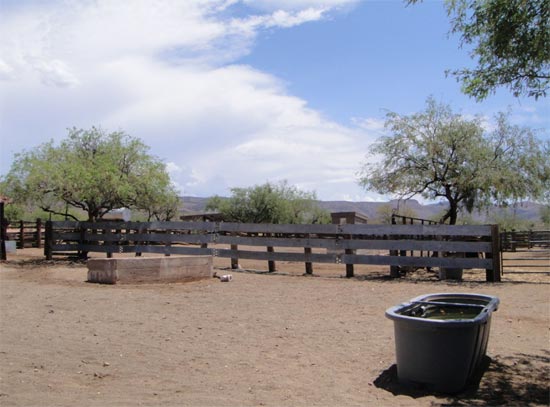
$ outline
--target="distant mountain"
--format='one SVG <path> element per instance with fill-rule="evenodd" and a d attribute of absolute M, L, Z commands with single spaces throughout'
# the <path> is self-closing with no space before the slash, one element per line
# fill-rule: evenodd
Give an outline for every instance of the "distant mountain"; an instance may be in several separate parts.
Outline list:
<path fill-rule="evenodd" d="M 378 217 L 378 211 L 380 207 L 390 203 L 394 209 L 398 207 L 403 210 L 405 208 L 415 214 L 415 217 L 426 219 L 437 219 L 446 208 L 446 203 L 437 203 L 424 205 L 413 199 L 407 201 L 373 202 L 331 201 L 318 201 L 320 207 L 330 212 L 356 212 L 361 213 L 374 220 Z M 530 202 L 524 202 L 513 208 L 500 208 L 495 206 L 486 211 L 471 214 L 474 221 L 483 222 L 492 217 L 501 216 L 508 210 L 515 211 L 515 215 L 519 219 L 535 222 L 538 222 L 540 218 L 540 209 L 542 205 Z M 197 213 L 204 213 L 207 201 L 211 198 L 184 196 L 182 198 L 184 214 Z"/>
<path fill-rule="evenodd" d="M 201 213 L 205 212 L 205 208 L 207 203 L 210 198 L 206 198 L 187 196 L 179 197 L 183 205 L 183 211 L 185 214 L 190 213 Z"/>

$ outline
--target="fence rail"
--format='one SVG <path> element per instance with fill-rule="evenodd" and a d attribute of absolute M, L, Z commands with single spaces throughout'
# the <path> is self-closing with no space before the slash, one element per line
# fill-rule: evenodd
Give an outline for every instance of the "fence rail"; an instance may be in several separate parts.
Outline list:
<path fill-rule="evenodd" d="M 438 222 L 433 220 L 426 219 L 407 216 L 404 215 L 392 214 L 391 221 L 392 224 L 422 224 L 422 225 L 426 224 L 431 225 L 438 224 Z"/>
<path fill-rule="evenodd" d="M 44 227 L 43 222 L 40 218 L 35 221 L 24 221 L 22 220 L 14 222 L 10 222 L 7 226 L 6 236 L 6 240 L 16 241 L 16 247 L 20 249 L 33 247 L 38 248 L 43 248 L 44 236 L 43 237 Z"/>
<path fill-rule="evenodd" d="M 501 233 L 501 248 L 503 252 L 510 252 L 503 258 L 502 265 L 503 271 L 520 273 L 535 272 L 550 272 L 550 230 L 540 231 L 517 231 L 513 230 L 511 231 L 505 231 Z M 538 271 L 525 271 L 534 269 Z"/>
<path fill-rule="evenodd" d="M 538 231 L 529 230 L 527 231 L 517 231 L 513 230 L 511 231 L 503 231 L 501 234 L 501 245 L 503 251 L 511 251 L 513 252 L 524 249 L 530 249 L 538 247 L 545 248 L 550 248 L 550 230 Z"/>
<path fill-rule="evenodd" d="M 300 262 L 305 264 L 306 273 L 312 274 L 312 263 L 346 264 L 346 277 L 354 276 L 353 266 L 359 264 L 380 265 L 403 269 L 407 267 L 452 267 L 485 269 L 487 281 L 500 281 L 500 259 L 498 226 L 404 225 L 379 225 L 357 224 L 327 225 L 291 225 L 202 222 L 47 222 L 45 253 L 48 259 L 57 254 L 77 254 L 85 258 L 88 252 L 101 252 L 111 256 L 115 253 L 146 253 L 194 255 L 210 255 L 231 259 L 231 264 L 234 268 L 240 259 L 268 261 L 269 270 L 274 271 L 276 261 Z"/>

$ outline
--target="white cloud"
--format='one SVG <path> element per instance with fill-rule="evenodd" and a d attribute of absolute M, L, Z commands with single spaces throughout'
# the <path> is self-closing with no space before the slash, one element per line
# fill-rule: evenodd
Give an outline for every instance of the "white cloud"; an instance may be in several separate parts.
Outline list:
<path fill-rule="evenodd" d="M 360 0 L 286 0 L 245 0 L 242 2 L 251 7 L 263 10 L 277 10 L 281 9 L 288 10 L 297 10 L 311 8 L 333 8 L 346 7 L 358 3 Z"/>
<path fill-rule="evenodd" d="M 130 2 L 97 0 L 76 2 L 41 3 L 5 10 L 0 31 L 0 80 L 0 132 L 2 139 L 2 172 L 6 171 L 11 154 L 39 144 L 52 138 L 62 139 L 70 126 L 86 128 L 96 124 L 108 130 L 123 129 L 151 146 L 152 153 L 164 159 L 174 183 L 183 193 L 199 195 L 226 194 L 229 188 L 285 179 L 301 188 L 317 191 L 320 198 L 342 199 L 347 195 L 360 193 L 354 177 L 371 138 L 369 129 L 348 128 L 332 122 L 307 106 L 307 102 L 290 94 L 277 78 L 248 66 L 234 64 L 237 58 L 249 52 L 260 30 L 277 27 L 288 27 L 323 18 L 334 9 L 354 1 L 266 1 L 252 6 L 261 12 L 238 18 L 227 18 L 228 11 L 237 1 L 178 1 L 138 0 Z"/>
<path fill-rule="evenodd" d="M 375 118 L 352 118 L 352 123 L 358 127 L 366 130 L 379 133 L 383 133 L 385 128 L 385 122 L 383 119 Z"/>
<path fill-rule="evenodd" d="M 178 174 L 182 172 L 182 168 L 177 164 L 173 162 L 167 162 L 166 165 L 166 171 L 170 174 Z"/>
<path fill-rule="evenodd" d="M 40 74 L 42 82 L 47 85 L 62 87 L 69 87 L 77 85 L 80 82 L 63 61 L 57 60 L 52 60 L 50 61 L 39 61 L 34 67 L 36 71 Z"/>
<path fill-rule="evenodd" d="M 258 15 L 242 19 L 234 20 L 231 26 L 245 33 L 249 33 L 253 32 L 259 28 L 269 28 L 278 27 L 287 28 L 299 25 L 308 22 L 320 20 L 327 10 L 322 8 L 310 8 L 296 12 L 290 12 L 283 10 L 278 10 L 268 15 Z"/>
<path fill-rule="evenodd" d="M 15 77 L 15 72 L 13 68 L 4 61 L 0 59 L 0 80 L 11 80 Z"/>

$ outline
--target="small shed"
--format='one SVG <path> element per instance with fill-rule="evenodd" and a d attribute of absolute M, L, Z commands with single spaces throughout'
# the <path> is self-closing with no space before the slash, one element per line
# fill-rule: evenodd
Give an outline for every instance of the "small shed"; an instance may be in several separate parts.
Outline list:
<path fill-rule="evenodd" d="M 219 222 L 224 221 L 223 215 L 221 213 L 213 212 L 206 213 L 189 213 L 180 217 L 180 220 L 190 222 Z"/>
<path fill-rule="evenodd" d="M 131 211 L 127 208 L 117 208 L 119 209 L 115 209 L 111 210 L 105 214 L 102 218 L 103 220 L 118 221 L 129 222 L 131 219 Z"/>
<path fill-rule="evenodd" d="M 366 215 L 358 212 L 352 211 L 346 212 L 332 212 L 331 215 L 332 220 L 332 224 L 367 224 L 368 219 Z"/>

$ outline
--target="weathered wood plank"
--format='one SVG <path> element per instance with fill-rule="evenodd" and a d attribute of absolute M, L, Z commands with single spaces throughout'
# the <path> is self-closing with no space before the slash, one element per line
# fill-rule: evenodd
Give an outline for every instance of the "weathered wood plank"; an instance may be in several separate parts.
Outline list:
<path fill-rule="evenodd" d="M 380 225 L 358 224 L 345 224 L 339 226 L 343 234 L 358 235 L 396 235 L 429 236 L 441 235 L 442 236 L 491 236 L 491 229 L 490 225 Z"/>
<path fill-rule="evenodd" d="M 79 240 L 80 238 L 80 232 L 66 232 L 55 230 L 53 230 L 51 236 L 52 240 Z"/>
<path fill-rule="evenodd" d="M 467 258 L 439 257 L 386 256 L 354 255 L 342 255 L 341 258 L 342 263 L 397 266 L 435 267 L 440 267 L 477 268 L 492 268 L 492 263 L 489 259 Z"/>
<path fill-rule="evenodd" d="M 266 234 L 270 233 L 281 234 L 305 234 L 309 233 L 318 234 L 339 234 L 338 225 L 309 225 L 287 224 L 251 224 L 220 222 L 218 230 L 220 232 L 235 233 L 259 233 Z"/>
<path fill-rule="evenodd" d="M 62 252 L 68 251 L 72 251 L 76 252 L 80 250 L 80 245 L 78 244 L 68 244 L 64 243 L 66 244 L 54 244 L 50 246 L 50 250 L 53 252 L 59 252 L 64 251 Z"/>
<path fill-rule="evenodd" d="M 102 241 L 107 242 L 131 242 L 135 241 L 157 243 L 181 243 L 198 244 L 211 243 L 215 242 L 215 236 L 211 234 L 174 234 L 152 233 L 134 233 L 130 234 L 122 233 L 115 233 L 111 234 L 86 234 L 86 240 L 92 242 L 98 242 Z"/>
<path fill-rule="evenodd" d="M 361 239 L 347 240 L 342 238 L 334 239 L 304 238 L 279 238 L 231 236 L 219 236 L 212 241 L 221 244 L 235 244 L 249 246 L 295 247 L 296 248 L 306 247 L 317 248 L 323 248 L 333 250 L 358 249 L 383 250 L 446 251 L 469 252 L 487 252 L 493 249 L 490 242 L 476 242 L 454 241 L 430 240 L 413 240 L 409 239 L 397 240 L 383 240 Z"/>
<path fill-rule="evenodd" d="M 54 229 L 126 229 L 137 230 L 141 228 L 144 229 L 152 229 L 163 230 L 167 229 L 178 230 L 199 230 L 212 232 L 217 228 L 217 224 L 212 222 L 124 222 L 108 221 L 90 222 L 68 221 L 52 221 L 52 225 Z"/>
<path fill-rule="evenodd" d="M 66 251 L 70 251 L 72 247 L 77 247 L 84 251 L 93 252 L 106 253 L 110 252 L 117 253 L 149 253 L 166 254 L 166 246 L 137 245 L 133 246 L 108 246 L 84 244 L 86 245 L 55 245 L 53 250 Z M 184 247 L 180 246 L 176 247 L 172 246 L 169 250 L 170 254 L 193 255 L 213 255 L 214 249 L 206 249 L 198 247 Z"/>
<path fill-rule="evenodd" d="M 164 230 L 190 230 L 214 232 L 249 233 L 321 234 L 374 235 L 415 235 L 424 236 L 428 235 L 461 236 L 491 236 L 491 225 L 380 225 L 358 224 L 330 225 L 304 225 L 256 224 L 201 222 L 80 222 L 56 221 L 52 223 L 54 229 L 78 229 L 82 228 L 89 229 L 127 229 L 136 230 L 140 228 Z"/>
<path fill-rule="evenodd" d="M 297 262 L 306 263 L 306 261 L 320 263 L 337 263 L 337 256 L 333 254 L 322 254 L 314 253 L 307 255 L 304 253 L 290 253 L 268 252 L 238 250 L 222 249 L 216 249 L 214 256 L 225 258 L 235 258 L 253 260 L 265 260 Z"/>
<path fill-rule="evenodd" d="M 463 236 L 491 236 L 491 231 L 490 226 L 486 225 L 380 225 L 358 224 L 330 225 L 313 225 L 257 224 L 223 223 L 219 224 L 219 232 L 254 233 L 262 233 L 313 234 L 336 234 L 359 235 L 419 235 L 423 236 L 430 235 Z"/>

